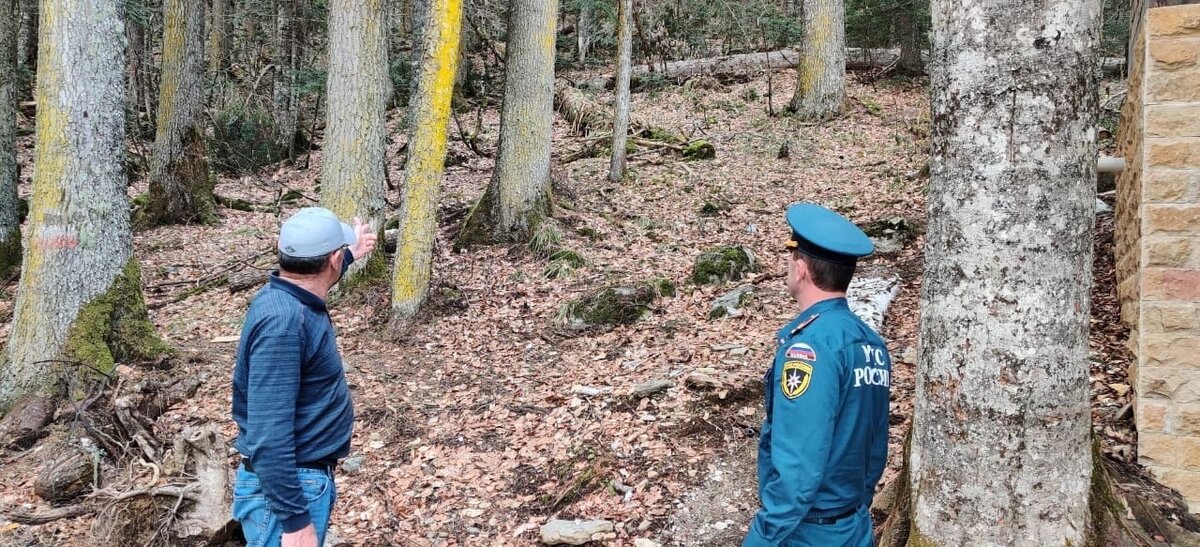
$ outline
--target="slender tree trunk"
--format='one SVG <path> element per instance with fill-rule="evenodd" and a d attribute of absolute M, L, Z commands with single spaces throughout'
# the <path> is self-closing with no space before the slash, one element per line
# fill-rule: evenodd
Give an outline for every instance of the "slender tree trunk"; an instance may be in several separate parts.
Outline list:
<path fill-rule="evenodd" d="M 917 10 L 916 6 L 910 6 L 901 10 L 896 17 L 896 25 L 900 35 L 900 55 L 898 61 L 898 68 L 903 74 L 918 75 L 924 74 L 925 68 L 922 56 L 926 42 L 923 37 L 925 10 Z M 921 0 L 914 0 L 915 4 Z"/>
<path fill-rule="evenodd" d="M 609 179 L 613 182 L 620 181 L 624 176 L 626 164 L 626 151 L 627 133 L 630 121 L 630 78 L 632 51 L 632 0 L 618 0 L 618 45 L 617 68 L 617 83 L 614 110 L 613 135 Z"/>
<path fill-rule="evenodd" d="M 214 80 L 223 79 L 228 63 L 229 39 L 232 35 L 232 0 L 211 0 L 212 7 L 207 49 L 208 57 L 208 75 Z"/>
<path fill-rule="evenodd" d="M 509 9 L 509 25 L 505 72 L 505 86 L 496 166 L 488 187 L 468 217 L 459 238 L 460 244 L 483 241 L 500 242 L 526 242 L 549 212 L 551 139 L 553 112 L 554 65 L 557 0 L 513 0 Z"/>
<path fill-rule="evenodd" d="M 359 217 L 382 237 L 386 186 L 385 161 L 386 126 L 385 109 L 392 90 L 387 71 L 387 64 L 383 0 L 332 0 L 329 7 L 329 53 L 327 121 L 324 144 L 324 162 L 321 177 L 323 205 L 344 219 Z M 342 286 L 348 288 L 360 279 L 385 280 L 388 273 L 385 253 L 375 253 L 364 263 L 355 263 Z"/>
<path fill-rule="evenodd" d="M 143 130 L 142 126 L 143 114 L 142 108 L 145 90 L 142 81 L 144 74 L 143 64 L 145 45 L 145 26 L 130 15 L 127 8 L 125 29 L 128 46 L 128 52 L 126 64 L 126 87 L 129 106 L 130 120 L 131 133 L 140 138 Z M 152 116 L 152 112 L 148 111 L 144 113 L 146 117 Z"/>
<path fill-rule="evenodd" d="M 593 0 L 582 0 L 580 3 L 580 11 L 576 30 L 578 61 L 581 64 L 585 63 L 590 49 L 594 22 L 593 9 L 591 2 Z M 624 0 L 618 0 L 619 3 Z"/>
<path fill-rule="evenodd" d="M 20 10 L 20 26 L 18 38 L 18 63 L 26 68 L 32 73 L 36 71 L 38 36 L 39 0 L 20 0 L 19 4 Z"/>
<path fill-rule="evenodd" d="M 84 387 L 73 380 L 88 377 L 90 368 L 111 372 L 116 362 L 135 362 L 165 350 L 146 314 L 130 231 L 124 165 L 125 94 L 122 79 L 125 58 L 122 0 L 44 0 L 41 12 L 38 67 L 35 175 L 25 253 L 9 339 L 0 368 L 0 413 L 6 412 L 19 398 L 57 392 L 63 383 L 75 393 Z"/>
<path fill-rule="evenodd" d="M 843 0 L 804 0 L 802 18 L 804 36 L 801 48 L 797 87 L 788 109 L 803 120 L 825 120 L 837 116 L 841 110 L 845 95 L 845 14 Z"/>
<path fill-rule="evenodd" d="M 213 183 L 209 172 L 203 135 L 199 120 L 202 107 L 204 44 L 204 2 L 191 0 L 165 0 L 162 64 L 156 134 L 150 174 L 148 202 L 139 214 L 138 223 L 148 225 L 202 223 L 212 221 L 214 213 Z"/>
<path fill-rule="evenodd" d="M 432 254 L 436 236 L 436 213 L 447 146 L 448 125 L 457 66 L 459 61 L 462 13 L 462 0 L 432 0 L 426 18 L 427 22 L 415 94 L 410 102 L 411 118 L 410 156 L 406 168 L 406 181 L 402 191 L 399 231 L 396 250 L 392 297 L 393 318 L 404 321 L 416 315 L 428 295 L 431 274 Z"/>
<path fill-rule="evenodd" d="M 276 66 L 272 97 L 272 111 L 276 126 L 279 148 L 287 152 L 288 158 L 295 158 L 294 144 L 299 121 L 299 102 L 297 88 L 297 78 L 300 67 L 300 41 L 298 36 L 297 5 L 298 0 L 275 0 L 276 19 L 275 46 L 275 62 Z"/>
<path fill-rule="evenodd" d="M 0 279 L 5 279 L 19 266 L 21 257 L 21 235 L 17 189 L 19 170 L 16 158 L 16 125 L 19 81 L 17 68 L 18 64 L 17 44 L 20 21 L 18 0 L 0 0 Z"/>
<path fill-rule="evenodd" d="M 920 345 L 910 475 L 913 515 L 909 545 L 1086 545 L 1093 468 L 1088 383 L 1088 336 L 1095 192 L 1094 116 L 1098 106 L 1093 89 L 1101 5 L 1095 0 L 936 0 L 933 4 L 934 47 L 931 80 L 933 121 L 929 221 L 921 302 Z"/>

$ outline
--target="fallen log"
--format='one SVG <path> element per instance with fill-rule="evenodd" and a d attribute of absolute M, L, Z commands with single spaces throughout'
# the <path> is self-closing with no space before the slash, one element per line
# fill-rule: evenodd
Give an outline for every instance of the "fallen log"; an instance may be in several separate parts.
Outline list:
<path fill-rule="evenodd" d="M 575 131 L 582 133 L 601 131 L 611 131 L 613 119 L 612 110 L 609 106 L 602 105 L 592 100 L 584 93 L 564 80 L 559 79 L 555 85 L 555 106 L 557 111 L 572 124 Z M 686 144 L 687 140 L 684 136 L 661 127 L 654 126 L 642 117 L 630 115 L 630 134 L 665 143 Z"/>
<path fill-rule="evenodd" d="M 631 85 L 635 90 L 641 88 L 653 78 L 665 78 L 675 84 L 701 75 L 713 77 L 719 80 L 745 76 L 760 71 L 796 68 L 800 56 L 799 49 L 786 48 L 781 50 L 765 52 L 735 54 L 701 59 L 680 60 L 666 63 L 665 69 L 661 66 L 639 65 L 631 68 Z M 847 48 L 846 65 L 847 70 L 867 70 L 887 67 L 897 62 L 900 54 L 898 49 Z M 613 89 L 615 82 L 615 74 L 610 74 L 577 83 L 576 87 L 591 89 Z M 1103 58 L 1101 64 L 1104 75 L 1110 77 L 1120 76 L 1124 69 L 1124 58 Z"/>

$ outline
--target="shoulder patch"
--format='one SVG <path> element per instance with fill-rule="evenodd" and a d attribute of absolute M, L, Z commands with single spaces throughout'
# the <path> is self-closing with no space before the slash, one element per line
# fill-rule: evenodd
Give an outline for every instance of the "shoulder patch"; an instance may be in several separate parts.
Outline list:
<path fill-rule="evenodd" d="M 814 362 L 818 359 L 814 349 L 809 345 L 805 343 L 794 343 L 785 351 L 785 358 L 790 359 L 802 359 L 807 361 Z"/>
<path fill-rule="evenodd" d="M 802 331 L 806 327 L 815 321 L 820 315 L 818 312 L 801 323 L 790 332 L 788 336 L 793 336 Z"/>
<path fill-rule="evenodd" d="M 794 399 L 804 394 L 810 385 L 813 368 L 811 364 L 801 361 L 787 361 L 784 365 L 781 377 L 781 389 L 784 396 L 789 399 Z"/>

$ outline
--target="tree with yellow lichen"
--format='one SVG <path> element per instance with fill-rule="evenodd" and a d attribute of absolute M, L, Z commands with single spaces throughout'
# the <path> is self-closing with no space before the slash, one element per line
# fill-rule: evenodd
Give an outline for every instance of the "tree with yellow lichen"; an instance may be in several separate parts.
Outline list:
<path fill-rule="evenodd" d="M 797 73 L 797 87 L 788 109 L 802 120 L 825 120 L 833 118 L 840 113 L 845 97 L 845 10 L 843 0 L 803 0 L 802 21 L 803 36 Z"/>
<path fill-rule="evenodd" d="M 145 204 L 138 210 L 135 220 L 138 225 L 185 224 L 211 222 L 214 214 L 213 180 L 210 175 L 203 132 L 199 122 L 202 108 L 204 56 L 204 2 L 185 0 L 164 0 L 164 23 L 160 87 L 155 142 L 150 164 L 149 191 Z"/>
<path fill-rule="evenodd" d="M 19 172 L 16 155 L 16 125 L 18 93 L 18 74 L 17 41 L 20 18 L 18 0 L 0 0 L 0 278 L 5 278 L 19 265 L 21 252 L 21 237 L 17 188 Z"/>
<path fill-rule="evenodd" d="M 119 0 L 47 0 L 42 3 L 38 60 L 35 171 L 22 267 L 8 343 L 0 360 L 0 414 L 6 413 L 21 400 L 58 397 L 66 389 L 77 394 L 78 380 L 97 371 L 110 375 L 117 362 L 134 362 L 155 357 L 167 351 L 148 319 L 141 291 L 139 267 L 134 257 L 126 194 L 125 153 L 125 119 L 123 2 Z"/>
<path fill-rule="evenodd" d="M 346 220 L 357 217 L 381 234 L 383 228 L 386 185 L 385 161 L 386 127 L 385 110 L 391 92 L 384 30 L 386 26 L 383 0 L 334 0 L 329 3 L 328 29 L 329 55 L 326 94 L 332 99 L 328 101 L 321 179 L 321 204 Z M 344 289 L 365 279 L 387 279 L 387 263 L 385 253 L 373 253 L 366 261 L 354 263 L 342 283 Z"/>
<path fill-rule="evenodd" d="M 520 242 L 528 240 L 542 220 L 549 214 L 550 190 L 551 129 L 553 118 L 554 66 L 558 0 L 512 0 L 509 11 L 508 41 L 506 51 L 505 82 L 497 160 L 492 178 L 483 195 L 471 211 L 458 238 L 460 245 L 481 242 Z"/>
<path fill-rule="evenodd" d="M 459 58 L 462 10 L 462 0 L 431 0 L 427 5 L 422 51 L 416 91 L 410 104 L 411 127 L 410 152 L 402 194 L 392 291 L 393 318 L 402 321 L 414 317 L 427 297 L 430 283 L 432 255 L 436 232 L 436 212 L 447 147 L 448 125 L 455 79 Z"/>

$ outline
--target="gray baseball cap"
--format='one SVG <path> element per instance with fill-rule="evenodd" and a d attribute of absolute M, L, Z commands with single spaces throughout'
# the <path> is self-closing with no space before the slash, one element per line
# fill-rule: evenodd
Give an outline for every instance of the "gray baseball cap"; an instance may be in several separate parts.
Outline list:
<path fill-rule="evenodd" d="M 356 237 L 353 229 L 345 223 L 340 221 L 332 211 L 319 207 L 302 208 L 286 220 L 280 230 L 278 246 L 280 251 L 291 257 L 302 258 L 325 256 L 343 246 L 353 246 L 356 242 Z"/>

